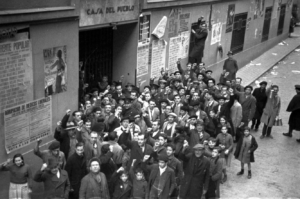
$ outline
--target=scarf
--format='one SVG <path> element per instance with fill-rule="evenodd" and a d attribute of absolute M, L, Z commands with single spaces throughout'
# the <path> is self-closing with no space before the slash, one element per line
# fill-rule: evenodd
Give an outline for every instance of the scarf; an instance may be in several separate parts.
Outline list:
<path fill-rule="evenodd" d="M 101 184 L 101 177 L 100 172 L 96 173 L 92 173 L 91 171 L 92 178 L 93 177 L 98 184 Z"/>

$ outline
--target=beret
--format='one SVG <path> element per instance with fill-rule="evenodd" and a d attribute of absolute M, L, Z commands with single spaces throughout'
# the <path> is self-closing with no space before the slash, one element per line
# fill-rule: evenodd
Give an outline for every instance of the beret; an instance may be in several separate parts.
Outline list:
<path fill-rule="evenodd" d="M 59 149 L 60 147 L 60 142 L 59 142 L 55 140 L 56 141 L 54 141 L 49 145 L 48 149 L 51 150 Z"/>

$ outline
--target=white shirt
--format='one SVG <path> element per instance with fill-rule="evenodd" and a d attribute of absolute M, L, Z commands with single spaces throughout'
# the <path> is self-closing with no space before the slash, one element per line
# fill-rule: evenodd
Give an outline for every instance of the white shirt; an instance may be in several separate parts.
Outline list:
<path fill-rule="evenodd" d="M 56 174 L 58 179 L 59 177 L 60 179 L 60 174 L 59 169 Z"/>
<path fill-rule="evenodd" d="M 159 133 L 159 130 L 155 132 L 153 132 L 152 137 L 153 137 Z"/>
<path fill-rule="evenodd" d="M 163 173 L 163 171 L 164 173 L 167 167 L 166 165 L 164 168 L 159 167 L 160 173 L 161 176 Z"/>

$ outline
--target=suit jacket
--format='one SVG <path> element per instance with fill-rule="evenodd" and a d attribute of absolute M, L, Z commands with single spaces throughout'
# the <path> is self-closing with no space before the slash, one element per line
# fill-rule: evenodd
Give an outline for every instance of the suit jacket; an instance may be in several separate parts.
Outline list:
<path fill-rule="evenodd" d="M 246 98 L 246 96 L 244 92 L 240 92 L 239 94 L 238 92 L 239 97 L 239 101 L 242 106 L 243 113 L 243 117 L 242 121 L 244 122 L 248 122 L 248 120 L 252 120 L 252 119 L 254 116 L 256 109 L 256 100 L 254 96 L 250 95 L 250 96 Z"/>
<path fill-rule="evenodd" d="M 50 171 L 46 170 L 42 171 L 39 169 L 36 173 L 33 179 L 37 182 L 43 182 L 44 184 L 44 198 L 49 199 L 56 198 L 61 198 L 68 199 L 70 188 L 70 184 L 68 176 L 68 173 L 64 170 L 59 170 L 60 174 L 60 178 L 57 178 L 56 174 L 52 174 Z"/>
<path fill-rule="evenodd" d="M 145 155 L 151 155 L 153 153 L 153 149 L 149 144 L 145 144 L 145 147 L 143 152 L 142 150 L 138 144 L 138 142 L 136 141 L 130 141 L 128 139 L 125 145 L 130 149 L 131 149 L 131 155 L 129 160 L 127 164 L 127 169 L 129 170 L 131 167 L 134 159 L 135 161 L 135 165 L 139 164 L 143 159 Z M 128 134 L 127 132 L 126 134 Z"/>
<path fill-rule="evenodd" d="M 214 107 L 218 105 L 218 101 L 217 103 L 214 99 L 213 101 L 210 105 L 209 101 L 206 101 L 204 105 L 204 110 L 207 114 L 208 115 L 210 114 L 208 113 L 212 110 L 213 110 Z"/>
<path fill-rule="evenodd" d="M 161 178 L 160 182 L 161 182 L 162 189 L 162 193 L 159 195 L 158 199 L 167 199 L 173 192 L 175 188 L 176 184 L 175 178 L 175 174 L 173 170 L 171 168 L 167 167 L 160 177 Z M 158 173 L 160 172 L 159 167 L 158 165 L 153 165 L 149 167 L 148 166 L 148 170 L 150 168 L 151 171 L 148 182 L 148 191 L 149 193 L 154 183 Z M 144 165 L 145 163 L 141 164 Z M 148 195 L 149 197 L 149 194 Z"/>
<path fill-rule="evenodd" d="M 176 185 L 179 186 L 181 181 L 182 180 L 184 175 L 183 170 L 182 164 L 180 160 L 179 160 L 175 157 L 173 156 L 170 160 L 169 158 L 168 167 L 169 167 L 174 170 L 175 173 Z"/>
<path fill-rule="evenodd" d="M 218 114 L 218 117 L 220 117 L 224 116 L 228 119 L 226 120 L 230 120 L 231 118 L 230 116 L 231 110 L 230 110 L 233 105 L 234 101 L 234 95 L 230 95 L 230 99 L 229 101 L 224 103 L 222 106 L 218 105 L 213 108 L 214 112 Z M 218 112 L 219 110 L 219 106 L 220 106 L 221 106 L 221 108 L 220 107 L 220 112 Z"/>
<path fill-rule="evenodd" d="M 266 93 L 266 89 L 263 89 L 263 90 L 260 88 L 255 88 L 252 94 L 256 99 L 256 110 L 254 118 L 259 119 L 260 119 L 268 99 L 268 97 Z"/>

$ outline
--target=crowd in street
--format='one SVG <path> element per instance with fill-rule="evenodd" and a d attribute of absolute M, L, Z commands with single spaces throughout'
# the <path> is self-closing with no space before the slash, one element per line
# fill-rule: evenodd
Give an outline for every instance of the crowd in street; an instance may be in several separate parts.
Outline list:
<path fill-rule="evenodd" d="M 32 172 L 30 164 L 25 163 L 22 154 L 17 154 L 10 160 L 1 165 L 1 171 L 10 171 L 10 179 L 9 198 L 29 198 L 34 181 L 44 183 L 44 198 L 85 199 L 97 198 L 106 199 L 143 199 L 147 198 L 155 199 L 180 198 L 185 199 L 220 198 L 220 186 L 234 176 L 227 176 L 226 170 L 230 165 L 233 157 L 241 162 L 241 170 L 236 173 L 241 177 L 244 173 L 244 165 L 247 164 L 247 178 L 252 179 L 251 165 L 254 161 L 254 153 L 258 146 L 255 137 L 250 134 L 257 131 L 263 122 L 261 139 L 272 139 L 272 128 L 279 120 L 281 105 L 278 85 L 270 85 L 266 82 L 260 82 L 260 86 L 254 90 L 251 86 L 243 87 L 241 78 L 235 76 L 238 69 L 236 61 L 232 57 L 232 52 L 228 52 L 228 58 L 224 64 L 224 69 L 218 82 L 212 77 L 212 71 L 207 69 L 204 63 L 188 63 L 184 70 L 179 59 L 177 63 L 178 70 L 172 74 L 162 70 L 160 77 L 151 77 L 149 86 L 142 86 L 140 81 L 137 86 L 130 84 L 123 85 L 122 80 L 111 82 L 105 75 L 92 88 L 81 82 L 80 103 L 78 110 L 66 110 L 66 113 L 58 123 L 54 133 L 55 140 L 49 145 L 48 150 L 39 150 L 42 140 L 38 140 L 34 149 L 34 154 L 42 160 L 43 164 L 38 171 Z M 283 135 L 292 137 L 292 130 L 300 130 L 300 125 L 298 121 L 300 109 L 300 85 L 295 85 L 296 94 L 287 109 L 291 114 L 289 123 L 290 127 L 289 132 Z"/>

